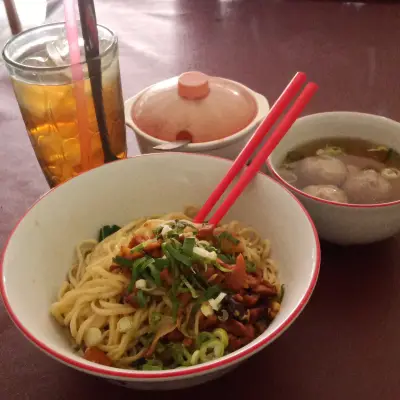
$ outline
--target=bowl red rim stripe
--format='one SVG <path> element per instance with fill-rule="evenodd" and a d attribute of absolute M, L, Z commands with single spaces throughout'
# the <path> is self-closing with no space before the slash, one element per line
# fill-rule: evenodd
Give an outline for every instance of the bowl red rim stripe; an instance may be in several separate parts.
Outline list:
<path fill-rule="evenodd" d="M 372 208 L 378 208 L 391 206 L 395 205 L 400 204 L 400 199 L 390 202 L 371 204 L 362 204 L 342 203 L 328 200 L 316 197 L 306 193 L 285 181 L 276 171 L 269 157 L 266 162 L 267 166 L 269 170 L 277 181 L 281 183 L 283 186 L 288 187 L 293 191 L 300 195 L 305 197 L 319 202 L 336 206 L 352 208 L 361 208 L 365 209 Z"/>
<path fill-rule="evenodd" d="M 79 361 L 74 360 L 61 354 L 33 336 L 24 326 L 13 311 L 7 297 L 3 273 L 5 255 L 10 242 L 16 230 L 27 214 L 45 197 L 55 190 L 56 188 L 51 189 L 40 197 L 24 214 L 19 220 L 8 238 L 2 254 L 0 265 L 0 292 L 2 296 L 5 307 L 13 322 L 30 341 L 52 357 L 59 360 L 64 363 L 93 374 L 119 378 L 127 378 L 138 379 L 147 378 L 154 381 L 160 378 L 165 378 L 182 377 L 204 373 L 216 368 L 225 366 L 233 362 L 250 355 L 267 343 L 272 341 L 285 331 L 299 315 L 305 306 L 311 296 L 316 284 L 320 270 L 321 254 L 319 239 L 316 228 L 310 216 L 300 201 L 285 187 L 281 186 L 296 202 L 304 212 L 311 226 L 313 233 L 317 251 L 313 274 L 308 288 L 304 295 L 297 306 L 290 314 L 280 327 L 260 341 L 244 350 L 235 352 L 222 359 L 218 359 L 209 363 L 191 367 L 187 369 L 174 369 L 163 372 L 144 372 L 132 370 L 128 371 L 120 369 L 108 369 L 95 364 L 89 365 Z M 210 157 L 225 161 L 230 161 L 220 157 L 204 154 L 190 154 L 191 156 L 202 157 Z M 159 156 L 159 154 L 136 155 L 130 158 Z M 273 179 L 260 171 L 260 173 L 272 181 Z M 185 155 L 188 153 L 176 153 Z M 91 171 L 85 171 L 82 175 Z M 62 183 L 66 185 L 69 181 Z"/>

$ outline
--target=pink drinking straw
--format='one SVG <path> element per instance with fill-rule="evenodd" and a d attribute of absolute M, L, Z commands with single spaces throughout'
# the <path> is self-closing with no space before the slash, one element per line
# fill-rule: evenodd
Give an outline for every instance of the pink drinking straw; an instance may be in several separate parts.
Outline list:
<path fill-rule="evenodd" d="M 91 165 L 91 138 L 90 134 L 87 107 L 87 100 L 85 95 L 84 80 L 84 73 L 80 58 L 79 38 L 77 21 L 75 7 L 75 0 L 64 0 L 64 9 L 65 23 L 68 43 L 74 94 L 76 102 L 77 121 L 78 129 L 78 134 L 80 145 L 80 153 L 81 163 L 83 171 L 89 170 Z"/>

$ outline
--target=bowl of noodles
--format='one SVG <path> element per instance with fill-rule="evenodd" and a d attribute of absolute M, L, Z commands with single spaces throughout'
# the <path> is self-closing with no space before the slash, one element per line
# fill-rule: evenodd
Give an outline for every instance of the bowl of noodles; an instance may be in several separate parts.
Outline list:
<path fill-rule="evenodd" d="M 140 156 L 108 164 L 83 174 L 52 190 L 35 203 L 14 229 L 4 250 L 1 265 L 1 293 L 10 317 L 26 337 L 48 355 L 78 370 L 105 378 L 122 385 L 144 389 L 171 389 L 199 384 L 222 375 L 276 339 L 298 316 L 310 297 L 317 280 L 320 258 L 318 238 L 310 217 L 292 194 L 270 178 L 260 173 L 233 206 L 219 226 L 193 223 L 193 217 L 231 165 L 230 161 L 204 155 L 169 153 Z"/>

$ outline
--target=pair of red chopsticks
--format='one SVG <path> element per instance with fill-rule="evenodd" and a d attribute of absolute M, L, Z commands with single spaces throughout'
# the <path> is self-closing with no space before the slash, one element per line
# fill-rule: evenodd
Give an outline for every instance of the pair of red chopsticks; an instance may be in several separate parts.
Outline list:
<path fill-rule="evenodd" d="M 253 153 L 274 124 L 283 113 L 288 105 L 294 98 L 306 81 L 306 76 L 303 72 L 298 72 L 286 88 L 270 110 L 268 114 L 256 130 L 252 137 L 234 162 L 232 166 L 205 203 L 196 216 L 194 222 L 202 223 L 233 180 L 237 176 Z M 266 160 L 299 116 L 318 88 L 315 83 L 309 82 L 305 87 L 281 121 L 251 163 L 245 170 L 234 187 L 216 211 L 209 221 L 210 224 L 218 224 L 260 169 Z"/>

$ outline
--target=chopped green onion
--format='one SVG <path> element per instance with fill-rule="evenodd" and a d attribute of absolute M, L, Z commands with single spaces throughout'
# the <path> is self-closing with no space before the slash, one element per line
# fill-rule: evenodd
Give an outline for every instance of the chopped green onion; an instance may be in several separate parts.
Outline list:
<path fill-rule="evenodd" d="M 256 265 L 254 262 L 248 261 L 246 259 L 246 271 L 249 273 L 255 273 L 256 271 L 257 270 Z"/>
<path fill-rule="evenodd" d="M 198 298 L 199 296 L 193 287 L 185 277 L 186 276 L 181 275 L 180 277 L 184 284 L 186 285 L 190 292 L 193 298 Z"/>
<path fill-rule="evenodd" d="M 207 289 L 207 283 L 203 281 L 203 277 L 200 275 L 196 274 L 194 275 L 189 275 L 187 278 L 192 285 L 197 287 L 201 290 L 205 290 L 206 287 Z"/>
<path fill-rule="evenodd" d="M 215 338 L 215 337 L 212 333 L 204 331 L 205 332 L 200 332 L 199 334 L 196 338 L 196 345 L 199 349 L 200 348 L 202 344 L 208 341 L 216 339 Z"/>
<path fill-rule="evenodd" d="M 154 289 L 155 283 L 152 277 L 146 272 L 142 272 L 141 276 L 142 276 L 143 279 L 150 283 L 153 287 Z"/>
<path fill-rule="evenodd" d="M 218 258 L 222 261 L 227 264 L 235 264 L 236 262 L 236 260 L 234 256 L 222 254 L 218 254 Z"/>
<path fill-rule="evenodd" d="M 129 294 L 131 292 L 135 283 L 139 276 L 141 264 L 148 258 L 143 257 L 134 261 L 132 267 L 132 274 L 131 281 L 127 289 Z"/>
<path fill-rule="evenodd" d="M 166 258 L 156 258 L 154 262 L 154 264 L 156 268 L 161 270 L 169 266 L 169 260 Z"/>
<path fill-rule="evenodd" d="M 188 257 L 185 255 L 181 253 L 176 249 L 169 243 L 168 244 L 167 242 L 165 247 L 170 255 L 175 259 L 181 263 L 189 267 L 192 265 L 192 260 Z"/>
<path fill-rule="evenodd" d="M 182 248 L 182 252 L 189 256 L 191 256 L 193 253 L 193 249 L 196 243 L 196 239 L 193 237 L 188 237 L 184 239 L 184 242 Z"/>
<path fill-rule="evenodd" d="M 225 330 L 221 328 L 218 328 L 213 331 L 214 336 L 221 341 L 225 348 L 228 346 L 229 342 L 229 338 L 227 333 L 226 330 Z"/>
<path fill-rule="evenodd" d="M 167 243 L 165 241 L 161 246 L 163 252 L 165 256 L 167 261 L 168 261 L 169 266 L 173 268 L 175 265 L 175 260 L 169 252 L 169 251 L 167 247 Z"/>
<path fill-rule="evenodd" d="M 385 163 L 389 161 L 395 153 L 393 149 L 392 148 L 388 148 L 390 149 L 388 150 L 385 158 L 383 161 Z"/>
<path fill-rule="evenodd" d="M 163 369 L 163 365 L 161 361 L 157 360 L 150 360 L 143 364 L 142 366 L 142 370 L 152 371 L 153 370 L 161 370 Z"/>
<path fill-rule="evenodd" d="M 223 239 L 225 239 L 229 241 L 235 245 L 239 244 L 240 242 L 241 241 L 233 236 L 233 235 L 226 231 L 223 232 L 217 236 L 220 242 Z"/>
<path fill-rule="evenodd" d="M 117 225 L 106 225 L 102 227 L 99 232 L 99 236 L 98 241 L 100 242 L 104 240 L 107 237 L 113 234 L 122 228 Z"/>
<path fill-rule="evenodd" d="M 215 285 L 208 287 L 204 293 L 203 292 L 203 297 L 206 301 L 212 298 L 213 298 L 221 292 L 221 290 L 219 286 L 218 285 Z"/>
<path fill-rule="evenodd" d="M 156 227 L 158 228 L 153 229 L 153 233 L 156 237 L 160 235 L 162 230 L 163 230 L 163 226 L 162 225 L 160 226 Z"/>
<path fill-rule="evenodd" d="M 154 259 L 150 257 L 145 257 L 141 258 L 142 262 L 138 265 L 136 269 L 137 277 L 141 276 L 145 277 L 143 275 L 146 269 L 147 268 L 154 263 Z M 150 277 L 148 276 L 144 279 L 148 279 Z M 151 277 L 150 280 L 151 281 L 152 281 Z"/>
<path fill-rule="evenodd" d="M 218 339 L 214 339 L 206 342 L 202 344 L 199 350 L 200 350 L 200 359 L 202 362 L 206 362 L 212 360 L 212 359 L 222 357 L 224 353 L 224 347 L 223 343 L 219 340 Z"/>
<path fill-rule="evenodd" d="M 217 262 L 214 263 L 214 264 L 216 268 L 223 272 L 229 273 L 232 272 L 232 269 L 229 269 L 224 267 Z"/>
<path fill-rule="evenodd" d="M 134 261 L 133 260 L 129 260 L 125 258 L 120 256 L 117 256 L 113 258 L 113 262 L 121 266 L 125 267 L 132 268 Z"/>
<path fill-rule="evenodd" d="M 147 303 L 147 298 L 142 290 L 139 290 L 137 294 L 137 298 L 140 308 L 145 308 Z"/>
<path fill-rule="evenodd" d="M 160 270 L 156 267 L 155 263 L 153 263 L 149 265 L 150 272 L 153 279 L 157 287 L 163 286 L 162 285 L 160 274 Z"/>
<path fill-rule="evenodd" d="M 172 350 L 172 355 L 176 363 L 181 366 L 188 366 L 190 365 L 190 361 L 192 356 L 188 351 L 182 344 L 178 343 L 175 343 L 170 346 Z"/>
<path fill-rule="evenodd" d="M 197 350 L 192 354 L 190 362 L 191 365 L 195 365 L 199 363 L 199 360 L 200 352 L 201 351 Z"/>
<path fill-rule="evenodd" d="M 172 304 L 172 315 L 175 322 L 177 317 L 178 311 L 180 304 L 178 300 L 175 296 L 171 297 L 170 297 Z"/>
<path fill-rule="evenodd" d="M 132 248 L 130 251 L 132 253 L 140 252 L 144 250 L 145 244 L 147 242 L 143 242 L 138 245 Z"/>

